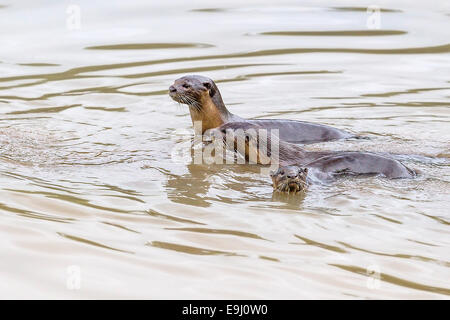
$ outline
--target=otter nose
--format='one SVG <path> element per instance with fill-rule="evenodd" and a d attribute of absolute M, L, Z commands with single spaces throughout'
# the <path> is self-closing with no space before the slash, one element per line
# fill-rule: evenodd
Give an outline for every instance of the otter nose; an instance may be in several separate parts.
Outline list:
<path fill-rule="evenodd" d="M 169 90 L 171 93 L 175 93 L 177 90 L 172 84 L 169 88 Z"/>
<path fill-rule="evenodd" d="M 294 178 L 297 176 L 294 174 L 287 174 L 287 178 Z"/>

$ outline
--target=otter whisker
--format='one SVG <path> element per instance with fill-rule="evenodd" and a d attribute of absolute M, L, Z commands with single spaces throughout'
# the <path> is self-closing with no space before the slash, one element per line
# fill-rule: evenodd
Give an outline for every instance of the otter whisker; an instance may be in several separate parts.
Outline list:
<path fill-rule="evenodd" d="M 194 108 L 196 111 L 200 112 L 201 110 L 201 104 L 193 98 L 186 95 L 182 96 L 182 99 L 185 103 L 186 104 Z"/>
<path fill-rule="evenodd" d="M 186 96 L 182 96 L 184 95 L 180 96 L 180 100 L 185 104 L 188 104 L 189 106 L 189 103 L 187 99 L 186 100 Z"/>

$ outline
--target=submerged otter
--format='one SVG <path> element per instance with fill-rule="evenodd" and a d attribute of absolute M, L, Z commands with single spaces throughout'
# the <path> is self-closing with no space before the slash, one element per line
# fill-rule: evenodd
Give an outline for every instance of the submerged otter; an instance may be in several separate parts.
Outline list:
<path fill-rule="evenodd" d="M 200 121 L 202 124 L 202 133 L 209 129 L 216 128 L 224 124 L 232 122 L 246 122 L 250 124 L 256 124 L 266 129 L 279 129 L 280 139 L 290 142 L 305 143 L 320 142 L 353 137 L 350 133 L 325 125 L 301 121 L 290 120 L 264 119 L 258 120 L 244 119 L 229 112 L 224 103 L 217 87 L 213 80 L 203 76 L 195 75 L 189 75 L 175 80 L 174 84 L 169 87 L 169 94 L 172 99 L 180 103 L 187 104 L 189 107 L 192 122 Z"/>
<path fill-rule="evenodd" d="M 269 164 L 263 160 L 270 158 L 278 162 L 280 168 L 271 175 L 275 191 L 286 192 L 298 192 L 306 189 L 308 176 L 313 175 L 315 179 L 322 180 L 331 179 L 337 175 L 346 174 L 360 175 L 365 174 L 377 174 L 389 178 L 412 178 L 416 176 L 416 172 L 410 169 L 397 160 L 385 155 L 367 152 L 343 151 L 332 151 L 310 152 L 297 145 L 286 142 L 269 133 L 261 135 L 264 131 L 264 127 L 246 122 L 231 122 L 210 131 L 209 134 L 224 141 L 227 147 L 239 152 L 249 161 L 254 154 L 255 163 L 262 164 Z M 239 140 L 244 142 L 243 148 L 238 148 Z M 274 155 L 275 149 L 278 154 Z"/>
<path fill-rule="evenodd" d="M 308 168 L 305 168 L 297 166 L 286 166 L 280 168 L 275 172 L 271 173 L 272 182 L 273 188 L 275 192 L 292 193 L 298 193 L 306 191 L 308 184 L 307 176 L 308 172 Z"/>

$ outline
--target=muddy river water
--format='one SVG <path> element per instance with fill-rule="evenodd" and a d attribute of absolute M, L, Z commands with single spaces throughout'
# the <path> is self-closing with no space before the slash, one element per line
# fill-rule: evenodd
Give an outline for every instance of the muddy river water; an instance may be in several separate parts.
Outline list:
<path fill-rule="evenodd" d="M 1 52 L 0 57 L 0 298 L 343 298 L 450 298 L 450 51 L 449 36 L 450 4 L 445 1 L 228 1 L 220 5 L 205 1 L 181 1 L 159 2 L 131 0 L 121 1 L 0 1 Z M 166 92 L 175 79 L 186 74 L 202 74 L 215 80 L 230 111 L 244 117 L 295 119 L 322 123 L 363 135 L 368 139 L 320 143 L 306 146 L 310 150 L 362 150 L 393 153 L 421 173 L 417 179 L 389 180 L 378 177 L 347 177 L 329 185 L 313 185 L 304 197 L 273 198 L 270 179 L 254 166 L 193 164 L 189 159 L 174 160 L 172 154 L 193 131 L 188 108 L 171 100 Z"/>

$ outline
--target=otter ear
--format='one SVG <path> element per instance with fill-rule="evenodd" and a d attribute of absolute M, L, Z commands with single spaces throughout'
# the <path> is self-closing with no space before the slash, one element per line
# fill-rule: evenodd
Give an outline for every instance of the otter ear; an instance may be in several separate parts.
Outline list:
<path fill-rule="evenodd" d="M 303 171 L 305 174 L 308 173 L 308 168 L 304 168 Z"/>
<path fill-rule="evenodd" d="M 214 88 L 210 82 L 204 82 L 203 85 L 208 91 L 209 89 L 209 93 L 211 97 L 213 97 L 215 93 L 215 89 Z"/>

